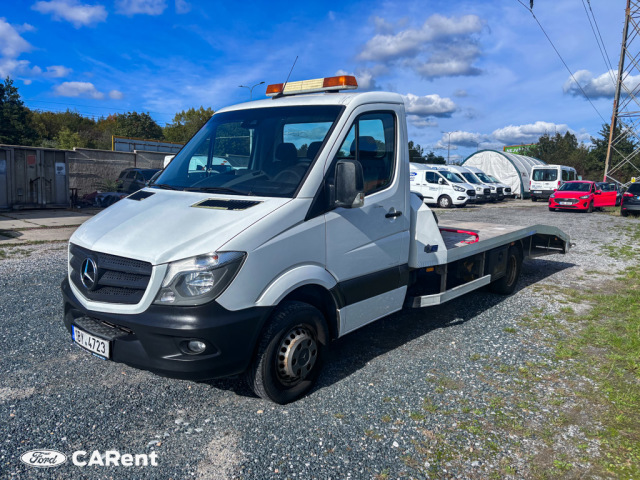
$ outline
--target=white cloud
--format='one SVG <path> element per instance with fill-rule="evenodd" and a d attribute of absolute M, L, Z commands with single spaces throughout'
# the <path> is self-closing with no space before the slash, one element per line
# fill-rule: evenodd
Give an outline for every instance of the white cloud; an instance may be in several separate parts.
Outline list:
<path fill-rule="evenodd" d="M 25 52 L 29 51 L 33 48 L 29 43 L 21 37 L 16 28 L 7 22 L 5 18 L 0 17 L 0 54 L 5 57 L 14 58 Z"/>
<path fill-rule="evenodd" d="M 453 95 L 456 97 L 461 98 L 466 97 L 468 96 L 468 92 L 466 90 L 462 89 L 459 89 L 455 91 Z"/>
<path fill-rule="evenodd" d="M 407 115 L 407 119 L 414 127 L 419 128 L 424 128 L 435 127 L 439 125 L 435 120 L 416 115 Z"/>
<path fill-rule="evenodd" d="M 54 94 L 58 96 L 69 97 L 83 97 L 97 99 L 104 99 L 104 94 L 96 89 L 96 88 L 91 82 L 77 82 L 65 82 L 59 85 L 54 88 Z"/>
<path fill-rule="evenodd" d="M 50 1 L 38 1 L 31 8 L 43 14 L 51 14 L 54 20 L 64 20 L 73 24 L 75 28 L 79 28 L 83 26 L 90 26 L 100 22 L 105 22 L 108 15 L 104 5 L 94 5 L 82 4 L 75 0 L 52 0 Z"/>
<path fill-rule="evenodd" d="M 591 72 L 587 70 L 580 70 L 573 74 L 578 83 L 570 76 L 563 86 L 564 93 L 583 98 L 583 94 L 578 85 L 580 85 L 589 98 L 613 98 L 615 94 L 615 85 L 614 81 L 617 80 L 617 73 L 612 70 L 606 72 L 595 78 Z M 627 90 L 634 91 L 640 84 L 640 75 L 636 76 L 630 75 L 627 71 L 623 75 L 623 83 Z M 626 91 L 624 87 L 620 93 L 626 96 Z"/>
<path fill-rule="evenodd" d="M 334 75 L 350 75 L 355 76 L 358 83 L 358 91 L 368 91 L 377 90 L 379 87 L 376 82 L 376 77 L 386 71 L 386 67 L 382 66 L 377 66 L 371 69 L 365 68 L 360 68 L 355 70 L 355 72 L 348 72 L 345 70 L 338 70 Z"/>
<path fill-rule="evenodd" d="M 0 58 L 0 78 L 4 78 L 7 76 L 38 76 L 42 74 L 42 69 L 37 66 L 30 66 L 30 62 L 26 60 L 18 60 L 11 58 Z"/>
<path fill-rule="evenodd" d="M 428 18 L 420 28 L 408 28 L 395 34 L 387 33 L 378 33 L 366 43 L 358 57 L 360 60 L 374 62 L 399 64 L 412 69 L 422 76 L 429 79 L 446 76 L 477 75 L 481 73 L 473 64 L 482 53 L 474 36 L 484 29 L 485 22 L 475 15 L 467 15 L 460 17 L 446 17 L 436 14 Z M 374 17 L 373 21 L 378 31 L 387 32 L 393 29 L 392 25 L 378 17 Z"/>
<path fill-rule="evenodd" d="M 451 148 L 460 146 L 461 147 L 472 147 L 476 148 L 478 144 L 489 140 L 489 136 L 485 134 L 461 131 L 456 131 L 449 133 L 444 133 L 441 139 L 436 144 L 435 148 L 443 149 L 447 149 L 450 141 Z"/>
<path fill-rule="evenodd" d="M 455 104 L 451 99 L 441 97 L 436 94 L 421 96 L 417 96 L 410 93 L 403 97 L 407 113 L 420 116 L 451 117 L 452 113 L 458 109 Z"/>
<path fill-rule="evenodd" d="M 130 16 L 137 14 L 156 15 L 161 15 L 167 7 L 166 0 L 118 0 L 116 3 L 118 13 Z"/>
<path fill-rule="evenodd" d="M 23 79 L 23 83 L 26 85 L 30 85 L 32 82 L 33 81 L 29 79 L 25 79 L 24 81 Z"/>
<path fill-rule="evenodd" d="M 117 90 L 111 90 L 108 95 L 109 97 L 109 98 L 118 100 L 123 98 L 123 93 Z"/>
<path fill-rule="evenodd" d="M 175 10 L 177 14 L 185 14 L 191 11 L 192 5 L 185 0 L 175 0 Z"/>
<path fill-rule="evenodd" d="M 68 76 L 72 71 L 72 69 L 59 65 L 55 65 L 53 66 L 49 66 L 46 68 L 45 75 L 49 77 L 56 78 L 60 78 Z"/>
<path fill-rule="evenodd" d="M 548 122 L 538 121 L 533 124 L 520 125 L 518 126 L 510 125 L 496 130 L 492 133 L 492 137 L 499 142 L 506 144 L 516 144 L 537 142 L 538 138 L 546 133 L 554 136 L 556 132 L 564 134 L 570 128 L 565 124 L 556 124 Z"/>

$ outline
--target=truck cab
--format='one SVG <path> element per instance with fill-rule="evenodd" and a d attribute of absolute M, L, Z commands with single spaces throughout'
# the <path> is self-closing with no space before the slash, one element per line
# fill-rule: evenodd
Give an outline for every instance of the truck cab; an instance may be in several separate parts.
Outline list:
<path fill-rule="evenodd" d="M 271 98 L 220 109 L 165 168 L 154 184 L 129 196 L 84 223 L 69 240 L 69 272 L 62 284 L 65 324 L 76 344 L 98 357 L 172 377 L 199 380 L 242 374 L 256 394 L 281 404 L 297 399 L 311 388 L 318 376 L 325 348 L 333 340 L 403 308 L 435 305 L 490 283 L 505 294 L 514 290 L 523 257 L 566 252 L 569 237 L 553 227 L 520 227 L 493 229 L 478 224 L 468 228 L 439 226 L 428 207 L 410 192 L 408 143 L 404 103 L 400 94 L 381 92 L 356 93 L 357 82 L 354 77 L 343 76 L 268 86 Z"/>

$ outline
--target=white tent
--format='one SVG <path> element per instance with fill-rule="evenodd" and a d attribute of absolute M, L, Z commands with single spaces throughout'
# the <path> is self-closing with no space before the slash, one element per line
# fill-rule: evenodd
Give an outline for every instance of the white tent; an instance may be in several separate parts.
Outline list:
<path fill-rule="evenodd" d="M 503 183 L 511 187 L 513 194 L 521 198 L 527 198 L 530 196 L 529 191 L 531 172 L 533 165 L 543 165 L 547 163 L 535 158 L 511 153 L 489 150 L 483 150 L 475 153 L 466 158 L 462 164 L 463 166 L 479 168 L 486 173 L 495 177 Z"/>

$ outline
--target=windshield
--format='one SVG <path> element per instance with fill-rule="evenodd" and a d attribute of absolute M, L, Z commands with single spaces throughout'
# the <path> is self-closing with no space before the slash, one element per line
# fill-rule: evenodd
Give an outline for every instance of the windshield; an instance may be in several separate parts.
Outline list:
<path fill-rule="evenodd" d="M 291 197 L 302 181 L 343 108 L 339 106 L 302 106 L 298 107 L 277 107 L 242 110 L 216 114 L 211 119 L 174 158 L 152 186 L 191 191 L 206 191 L 244 195 Z"/>
<path fill-rule="evenodd" d="M 543 169 L 533 169 L 532 180 L 535 181 L 553 181 L 557 180 L 558 174 L 557 169 L 547 168 Z"/>
<path fill-rule="evenodd" d="M 456 183 L 466 183 L 464 179 L 455 173 L 448 171 L 443 171 L 438 171 L 444 178 L 451 182 Z"/>
<path fill-rule="evenodd" d="M 631 185 L 630 185 L 627 191 L 629 193 L 636 194 L 640 194 L 640 183 L 635 183 Z"/>
<path fill-rule="evenodd" d="M 495 183 L 489 176 L 482 172 L 475 172 L 475 174 L 482 182 L 487 183 Z"/>
<path fill-rule="evenodd" d="M 466 179 L 468 183 L 475 184 L 480 184 L 481 182 L 477 180 L 471 172 L 463 172 L 461 175 Z"/>
<path fill-rule="evenodd" d="M 487 173 L 487 177 L 491 180 L 492 180 L 493 183 L 500 183 L 500 181 L 495 177 L 491 175 L 488 175 Z"/>
<path fill-rule="evenodd" d="M 568 191 L 585 192 L 589 192 L 591 188 L 591 184 L 584 182 L 567 182 L 562 185 L 557 191 Z"/>

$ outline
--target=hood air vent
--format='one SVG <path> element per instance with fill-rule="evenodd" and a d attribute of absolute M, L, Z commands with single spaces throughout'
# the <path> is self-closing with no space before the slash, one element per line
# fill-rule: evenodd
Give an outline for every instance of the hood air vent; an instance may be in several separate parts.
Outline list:
<path fill-rule="evenodd" d="M 154 192 L 151 192 L 140 190 L 125 198 L 139 201 L 143 200 L 155 194 Z"/>
<path fill-rule="evenodd" d="M 243 200 L 208 199 L 207 199 L 192 205 L 192 207 L 205 208 L 215 209 L 222 210 L 234 210 L 236 211 L 245 210 L 258 204 L 263 202 Z"/>

